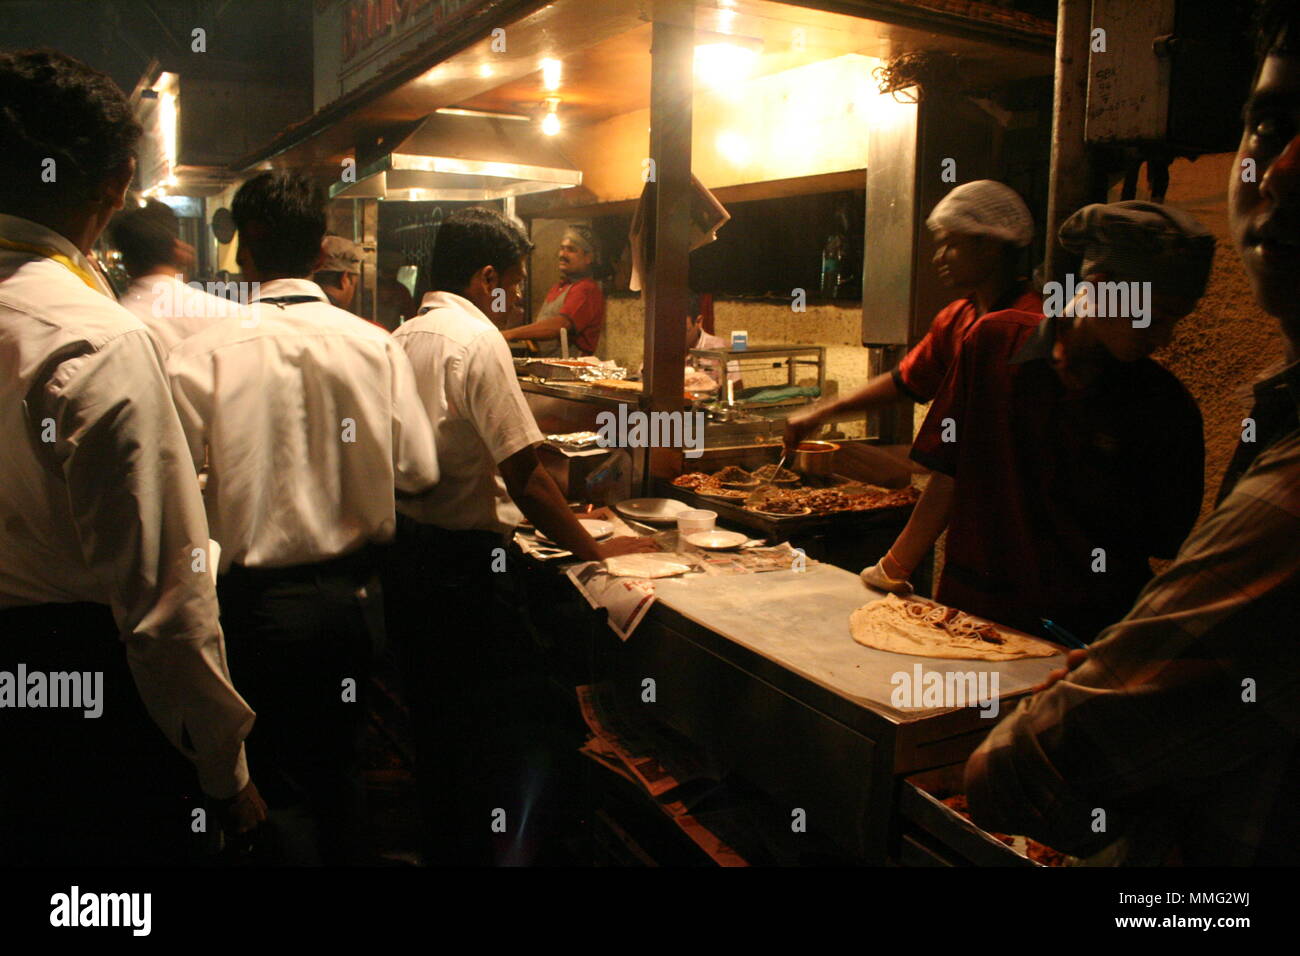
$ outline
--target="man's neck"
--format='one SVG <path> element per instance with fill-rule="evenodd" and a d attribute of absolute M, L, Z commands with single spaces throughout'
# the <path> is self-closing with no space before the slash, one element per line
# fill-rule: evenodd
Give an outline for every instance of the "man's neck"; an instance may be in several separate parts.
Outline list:
<path fill-rule="evenodd" d="M 1066 387 L 1075 390 L 1086 388 L 1097 379 L 1106 363 L 1108 355 L 1103 346 L 1068 318 L 1057 318 L 1052 357 L 1052 365 L 1058 376 Z"/>
<path fill-rule="evenodd" d="M 35 210 L 13 209 L 6 212 L 42 225 L 61 235 L 70 242 L 85 256 L 89 256 L 94 243 L 102 231 L 107 221 L 95 212 L 82 209 L 69 213 L 46 210 Z"/>
<path fill-rule="evenodd" d="M 590 276 L 591 271 L 576 273 L 568 273 L 560 272 L 560 278 L 562 283 L 574 283 Z"/>
<path fill-rule="evenodd" d="M 995 305 L 1011 290 L 1013 284 L 1006 281 L 1000 276 L 994 275 L 971 290 L 968 297 L 974 302 L 977 316 L 982 316 L 992 310 Z"/>
<path fill-rule="evenodd" d="M 182 269 L 172 264 L 164 264 L 158 266 L 139 275 L 132 276 L 133 281 L 141 281 L 147 279 L 156 277 L 167 278 L 175 278 L 184 282 Z"/>

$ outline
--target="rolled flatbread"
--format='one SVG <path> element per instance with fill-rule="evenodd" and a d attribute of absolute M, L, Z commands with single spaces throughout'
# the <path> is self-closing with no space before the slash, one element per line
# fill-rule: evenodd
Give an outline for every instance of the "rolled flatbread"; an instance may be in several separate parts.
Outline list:
<path fill-rule="evenodd" d="M 850 617 L 850 628 L 853 639 L 864 646 L 895 653 L 944 659 L 1002 661 L 1051 656 L 1062 652 L 1056 645 L 1001 627 L 946 606 L 919 600 L 905 600 L 893 594 L 855 610 Z"/>

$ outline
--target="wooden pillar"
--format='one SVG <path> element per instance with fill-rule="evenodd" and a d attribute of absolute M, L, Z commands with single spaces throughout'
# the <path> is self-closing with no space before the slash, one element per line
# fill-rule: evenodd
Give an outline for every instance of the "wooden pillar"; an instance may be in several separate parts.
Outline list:
<path fill-rule="evenodd" d="M 693 27 L 658 21 L 654 22 L 651 57 L 650 157 L 653 161 L 655 189 L 650 219 L 654 235 L 649 247 L 644 298 L 645 312 L 644 335 L 645 375 L 650 411 L 683 411 L 683 395 L 685 358 L 684 319 L 687 308 L 690 229 L 692 116 L 694 37 Z M 673 477 L 682 471 L 682 448 L 651 448 L 649 470 L 653 477 Z"/>
<path fill-rule="evenodd" d="M 1066 267 L 1064 251 L 1057 245 L 1057 233 L 1064 220 L 1089 201 L 1091 181 L 1085 137 L 1092 1 L 1088 0 L 1059 0 L 1058 11 L 1051 158 L 1047 217 L 1045 280 L 1061 281 Z"/>

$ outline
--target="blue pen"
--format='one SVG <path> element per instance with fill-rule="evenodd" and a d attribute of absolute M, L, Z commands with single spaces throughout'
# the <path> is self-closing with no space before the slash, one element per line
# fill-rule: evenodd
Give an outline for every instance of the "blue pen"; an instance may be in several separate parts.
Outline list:
<path fill-rule="evenodd" d="M 1087 645 L 1074 636 L 1067 630 L 1048 619 L 1040 619 L 1043 627 L 1048 635 L 1071 647 L 1079 649 L 1087 649 Z"/>

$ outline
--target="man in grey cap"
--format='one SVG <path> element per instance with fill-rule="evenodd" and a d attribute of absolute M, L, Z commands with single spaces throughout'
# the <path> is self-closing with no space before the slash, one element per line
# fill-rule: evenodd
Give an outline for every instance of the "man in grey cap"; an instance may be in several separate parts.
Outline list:
<path fill-rule="evenodd" d="M 326 294 L 331 304 L 337 308 L 351 311 L 350 307 L 355 295 L 359 281 L 361 258 L 360 249 L 355 243 L 340 236 L 326 235 L 322 241 L 322 261 L 319 269 L 313 275 L 312 279 Z"/>
<path fill-rule="evenodd" d="M 1300 109 L 1300 7 L 1291 0 L 1269 0 L 1260 11 L 1257 71 L 1242 118 L 1242 136 L 1235 161 L 1227 164 L 1229 227 L 1259 306 L 1279 321 L 1282 355 L 1265 350 L 1253 358 L 1269 365 L 1253 384 L 1250 408 L 1216 508 L 1187 539 L 1174 562 L 1146 587 L 1127 616 L 1059 670 L 994 728 L 966 765 L 965 789 L 974 821 L 987 829 L 1028 835 L 1095 864 L 1211 866 L 1294 866 L 1300 863 L 1300 818 L 1294 810 L 1300 783 L 1300 666 L 1294 625 L 1300 611 L 1300 339 Z"/>
<path fill-rule="evenodd" d="M 1045 618 L 1085 642 L 1126 613 L 1151 574 L 1149 558 L 1172 558 L 1199 514 L 1203 487 L 1203 442 L 1199 410 L 1181 382 L 1147 355 L 1168 341 L 1178 320 L 1193 309 L 1207 282 L 1215 241 L 1194 218 L 1176 209 L 1142 201 L 1087 206 L 1065 222 L 1059 234 L 1066 247 L 1084 254 L 1084 280 L 1069 299 L 1049 285 L 1044 301 L 1047 318 L 1013 309 L 987 314 L 969 331 L 913 445 L 912 458 L 934 473 L 922 501 L 888 555 L 885 570 L 901 586 L 946 525 L 949 535 L 938 601 L 1021 630 L 1057 635 Z"/>

